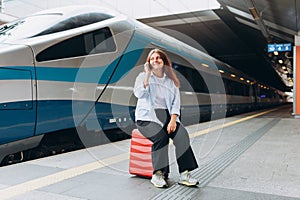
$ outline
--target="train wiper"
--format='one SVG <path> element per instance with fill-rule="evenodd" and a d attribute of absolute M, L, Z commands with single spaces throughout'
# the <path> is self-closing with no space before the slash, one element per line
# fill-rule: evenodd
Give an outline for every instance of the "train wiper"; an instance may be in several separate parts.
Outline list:
<path fill-rule="evenodd" d="M 2 25 L 0 28 L 0 35 L 5 35 L 11 30 L 23 23 L 24 23 L 23 19 L 22 21 L 18 21 L 14 23 Z"/>

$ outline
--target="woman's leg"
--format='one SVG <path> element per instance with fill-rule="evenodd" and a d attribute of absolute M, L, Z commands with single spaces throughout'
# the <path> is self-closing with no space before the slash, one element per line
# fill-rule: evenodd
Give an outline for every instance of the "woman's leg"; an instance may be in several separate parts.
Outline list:
<path fill-rule="evenodd" d="M 186 170 L 190 171 L 196 169 L 198 166 L 197 162 L 191 147 L 188 133 L 184 127 L 181 123 L 177 123 L 177 127 L 174 133 L 173 132 L 170 136 L 173 140 L 173 142 L 176 148 L 176 156 L 180 174 Z"/>
<path fill-rule="evenodd" d="M 152 149 L 152 162 L 154 170 L 153 174 L 154 173 L 159 170 L 160 170 L 164 173 L 169 173 L 169 165 L 168 150 L 169 138 L 167 134 L 160 125 L 154 122 L 146 121 L 138 121 L 137 123 L 137 127 L 140 132 L 146 137 L 153 142 Z"/>

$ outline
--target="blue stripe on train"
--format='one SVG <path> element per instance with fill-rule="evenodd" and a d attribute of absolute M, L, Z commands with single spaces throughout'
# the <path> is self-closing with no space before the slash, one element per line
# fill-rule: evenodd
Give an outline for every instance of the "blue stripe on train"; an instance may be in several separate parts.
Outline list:
<path fill-rule="evenodd" d="M 38 117 L 36 133 L 41 134 L 74 127 L 83 124 L 79 124 L 86 115 L 86 114 L 94 104 L 93 102 L 87 101 L 58 100 L 46 100 L 44 101 L 39 101 L 38 104 Z M 132 119 L 134 111 L 134 107 L 118 105 L 114 105 L 107 103 L 97 103 L 95 108 L 89 116 L 84 122 L 84 124 L 90 121 L 100 120 L 97 122 L 100 123 L 93 128 L 96 130 L 100 127 L 104 129 L 118 128 L 117 124 L 113 119 L 122 118 L 126 117 L 129 121 L 133 121 Z M 86 127 L 92 131 L 93 127 Z M 124 126 L 128 124 L 118 124 L 119 125 Z"/>

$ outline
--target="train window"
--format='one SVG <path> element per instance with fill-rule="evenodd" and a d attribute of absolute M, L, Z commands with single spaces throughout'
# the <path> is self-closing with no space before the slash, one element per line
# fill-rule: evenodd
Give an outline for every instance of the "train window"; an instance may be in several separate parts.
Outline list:
<path fill-rule="evenodd" d="M 180 80 L 181 84 L 181 90 L 184 91 L 189 91 L 193 90 L 195 92 L 208 93 L 208 89 L 206 84 L 203 79 L 203 78 L 200 73 L 195 69 L 190 68 L 182 65 L 176 64 L 174 64 L 174 67 L 177 72 L 179 75 L 178 76 Z"/>
<path fill-rule="evenodd" d="M 243 96 L 251 96 L 252 92 L 251 94 L 252 90 L 251 92 L 251 87 L 249 85 L 245 84 L 243 84 L 244 88 Z"/>
<path fill-rule="evenodd" d="M 187 68 L 181 65 L 175 64 L 173 64 L 173 66 L 177 75 L 177 77 L 178 77 L 180 81 L 181 89 L 182 91 L 191 92 L 195 91 L 194 87 L 193 89 L 192 86 L 191 79 L 192 81 L 192 79 L 190 75 L 192 75 L 187 72 L 188 71 Z"/>
<path fill-rule="evenodd" d="M 46 49 L 41 52 L 36 56 L 36 60 L 40 62 L 44 61 L 60 59 L 67 58 L 82 56 L 99 53 L 112 52 L 116 50 L 116 46 L 110 30 L 107 27 L 93 32 L 83 34 L 66 40 L 52 46 Z"/>
<path fill-rule="evenodd" d="M 58 23 L 46 30 L 34 36 L 39 36 L 68 30 L 91 24 L 95 23 L 108 19 L 113 18 L 113 16 L 107 14 L 101 13 L 89 13 L 87 14 L 83 14 L 73 17 L 70 18 L 64 21 Z"/>
<path fill-rule="evenodd" d="M 228 79 L 224 78 L 224 82 L 226 90 L 226 93 L 230 95 L 247 96 L 249 96 L 251 92 L 250 90 L 250 86 L 245 84 Z"/>
<path fill-rule="evenodd" d="M 225 94 L 226 91 L 225 91 L 223 79 L 222 81 L 221 78 L 215 75 L 210 74 L 206 73 L 203 73 L 203 77 L 208 87 L 209 93 L 221 94 Z"/>
<path fill-rule="evenodd" d="M 92 49 L 88 50 L 91 54 L 97 53 L 112 52 L 116 50 L 116 46 L 114 42 L 113 38 L 109 29 L 107 28 L 105 28 L 100 31 L 92 33 L 91 32 L 93 40 L 90 40 L 86 42 L 86 45 L 89 41 L 90 42 L 89 46 L 92 46 Z"/>

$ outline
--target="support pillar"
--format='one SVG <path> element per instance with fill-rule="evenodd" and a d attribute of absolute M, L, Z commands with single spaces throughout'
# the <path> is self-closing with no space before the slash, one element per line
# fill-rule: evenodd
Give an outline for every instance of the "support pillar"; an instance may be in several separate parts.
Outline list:
<path fill-rule="evenodd" d="M 293 78 L 294 82 L 293 91 L 293 111 L 295 118 L 300 118 L 300 37 L 299 35 L 295 35 L 295 43 L 294 50 L 293 69 Z"/>

